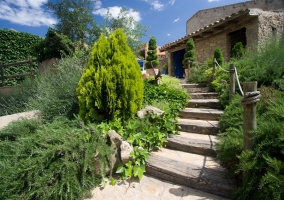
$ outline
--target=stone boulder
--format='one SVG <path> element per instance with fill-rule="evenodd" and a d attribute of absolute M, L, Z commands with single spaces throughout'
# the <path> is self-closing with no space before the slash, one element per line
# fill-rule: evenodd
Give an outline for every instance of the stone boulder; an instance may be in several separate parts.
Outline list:
<path fill-rule="evenodd" d="M 121 147 L 122 142 L 122 138 L 116 131 L 112 130 L 108 131 L 108 140 L 110 144 L 111 149 L 113 153 L 112 154 L 110 162 L 110 166 L 111 170 L 116 170 L 116 169 L 120 163 L 122 163 L 120 156 L 121 152 L 120 145 Z"/>
<path fill-rule="evenodd" d="M 128 143 L 129 142 L 123 141 L 122 142 L 122 143 L 120 147 L 121 153 L 121 159 L 124 165 L 125 164 L 131 159 L 130 157 L 130 154 L 133 150 L 133 146 Z"/>
<path fill-rule="evenodd" d="M 145 117 L 146 115 L 151 114 L 157 114 L 159 116 L 163 114 L 164 112 L 161 110 L 155 107 L 151 106 L 146 106 L 146 107 L 137 112 L 137 116 L 141 119 Z"/>

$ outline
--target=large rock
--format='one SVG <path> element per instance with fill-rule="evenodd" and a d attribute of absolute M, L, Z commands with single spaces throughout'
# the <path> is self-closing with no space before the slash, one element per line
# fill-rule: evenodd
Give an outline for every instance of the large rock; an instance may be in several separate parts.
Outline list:
<path fill-rule="evenodd" d="M 108 139 L 110 143 L 111 149 L 113 153 L 112 154 L 110 162 L 110 166 L 111 170 L 116 170 L 116 169 L 120 163 L 122 163 L 120 156 L 121 152 L 120 147 L 122 143 L 122 138 L 116 131 L 112 130 L 111 130 L 109 131 L 108 132 Z"/>
<path fill-rule="evenodd" d="M 127 142 L 126 141 L 122 141 L 122 143 L 120 147 L 121 153 L 121 159 L 124 164 L 126 164 L 131 158 L 130 159 L 130 154 L 133 150 L 133 146 L 131 145 Z"/>
<path fill-rule="evenodd" d="M 155 107 L 151 106 L 146 106 L 146 107 L 137 112 L 137 116 L 142 119 L 143 118 L 148 114 L 153 114 L 162 115 L 164 112 L 161 110 Z"/>

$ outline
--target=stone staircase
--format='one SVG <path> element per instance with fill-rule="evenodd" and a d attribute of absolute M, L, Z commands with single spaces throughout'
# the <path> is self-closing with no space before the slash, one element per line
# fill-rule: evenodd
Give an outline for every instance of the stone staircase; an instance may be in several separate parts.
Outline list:
<path fill-rule="evenodd" d="M 212 90 L 204 85 L 200 84 L 181 84 L 190 94 L 191 98 L 188 103 L 187 108 L 180 112 L 178 122 L 180 126 L 180 135 L 171 135 L 165 148 L 162 148 L 158 151 L 151 153 L 146 169 L 146 173 L 152 176 L 170 181 L 177 184 L 181 184 L 192 188 L 217 195 L 221 197 L 231 198 L 232 190 L 236 187 L 234 182 L 228 176 L 228 171 L 220 166 L 215 160 L 216 153 L 215 150 L 214 145 L 218 140 L 219 122 L 218 120 L 223 111 L 218 109 L 219 103 L 217 97 L 217 93 L 212 92 Z"/>

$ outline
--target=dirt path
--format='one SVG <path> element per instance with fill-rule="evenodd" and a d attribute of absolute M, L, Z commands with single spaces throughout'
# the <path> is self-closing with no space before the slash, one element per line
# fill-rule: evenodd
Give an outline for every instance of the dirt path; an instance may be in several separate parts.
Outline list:
<path fill-rule="evenodd" d="M 30 111 L 26 112 L 18 113 L 10 115 L 2 116 L 0 118 L 0 129 L 1 129 L 8 125 L 10 122 L 15 121 L 22 117 L 29 118 L 35 118 L 36 116 L 39 112 L 40 111 L 35 110 L 34 111 Z"/>

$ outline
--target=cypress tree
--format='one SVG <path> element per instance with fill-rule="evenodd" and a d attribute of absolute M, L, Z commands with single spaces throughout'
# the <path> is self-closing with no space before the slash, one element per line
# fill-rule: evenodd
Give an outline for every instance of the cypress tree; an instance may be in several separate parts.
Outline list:
<path fill-rule="evenodd" d="M 159 61 L 157 53 L 157 48 L 156 41 L 155 37 L 151 37 L 149 41 L 148 49 L 147 54 L 146 61 L 145 66 L 146 64 L 146 69 L 151 69 L 153 65 L 154 68 L 155 67 L 159 65 Z M 152 66 L 151 64 L 152 62 Z"/>
<path fill-rule="evenodd" d="M 78 85 L 77 92 L 79 104 L 79 115 L 86 121 L 92 121 L 111 120 L 116 117 L 120 117 L 124 119 L 134 114 L 137 110 L 141 108 L 143 99 L 143 80 L 141 74 L 140 68 L 135 56 L 127 44 L 126 36 L 121 29 L 117 29 L 107 38 L 103 35 L 101 35 L 98 41 L 94 45 L 91 52 L 87 66 L 82 75 Z"/>
<path fill-rule="evenodd" d="M 187 41 L 186 46 L 183 62 L 182 60 L 182 63 L 185 69 L 186 68 L 188 67 L 188 61 L 196 61 L 195 51 L 195 47 L 194 42 L 192 38 L 191 38 Z"/>
<path fill-rule="evenodd" d="M 224 63 L 224 58 L 222 52 L 220 48 L 216 48 L 214 51 L 214 57 L 220 66 L 222 66 Z"/>

